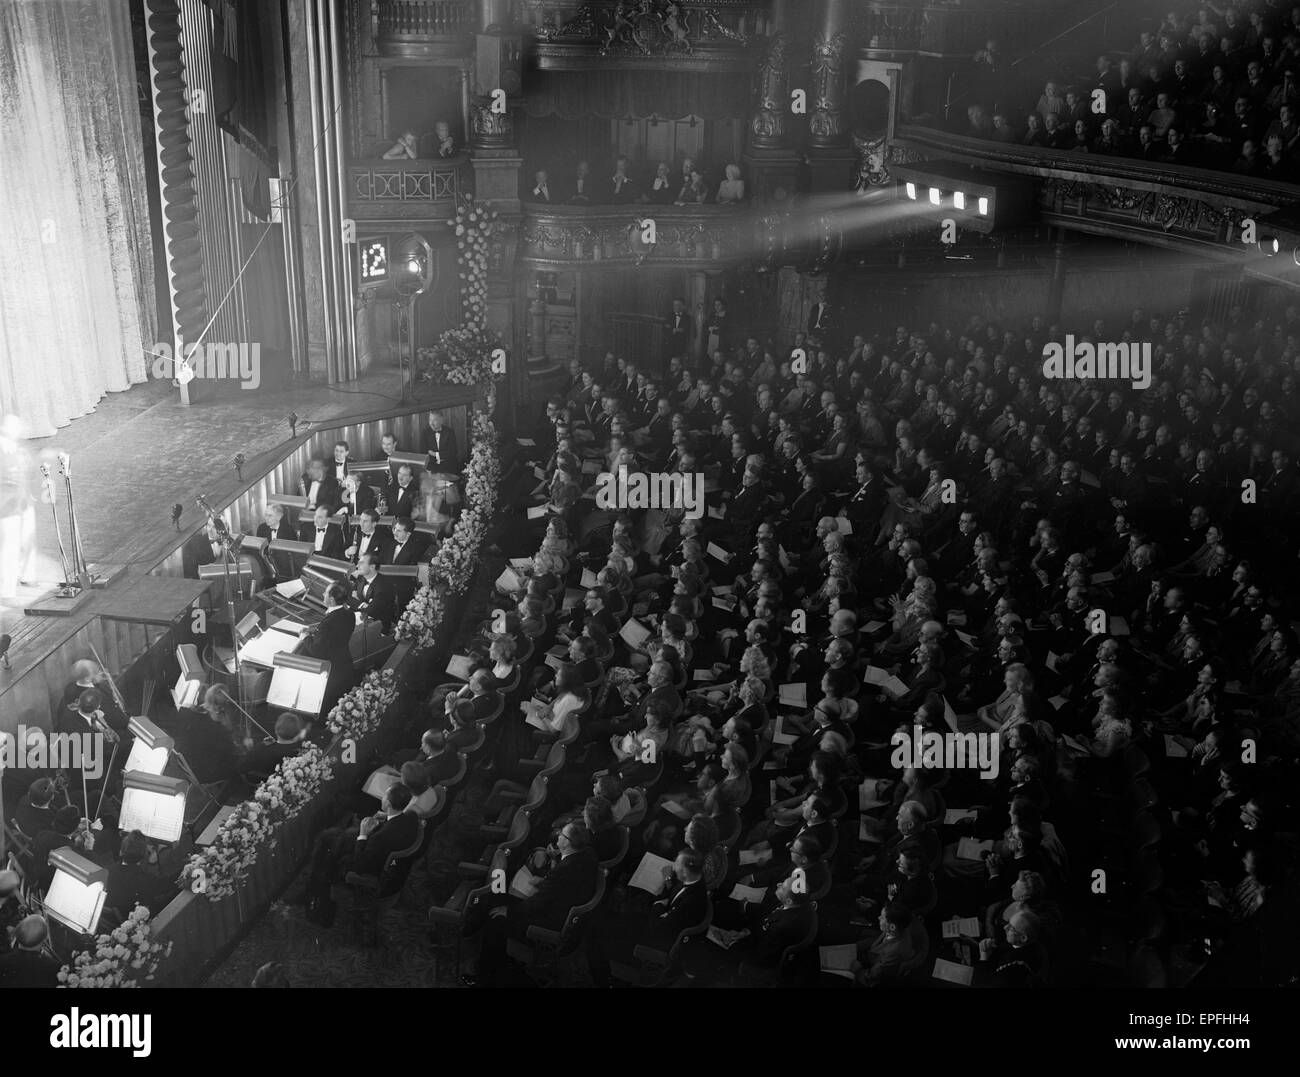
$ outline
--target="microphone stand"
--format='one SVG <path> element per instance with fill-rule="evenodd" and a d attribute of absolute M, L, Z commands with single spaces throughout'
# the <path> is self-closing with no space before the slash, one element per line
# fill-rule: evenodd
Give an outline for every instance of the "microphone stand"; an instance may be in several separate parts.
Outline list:
<path fill-rule="evenodd" d="M 65 465 L 64 472 L 65 485 L 69 503 L 70 539 L 73 550 L 74 567 L 79 587 L 83 591 L 89 591 L 92 587 L 92 579 L 85 557 L 75 512 L 75 505 L 70 471 Z"/>
<path fill-rule="evenodd" d="M 51 508 L 60 555 L 64 582 L 61 592 L 69 596 L 73 590 L 73 582 L 70 574 L 67 555 L 63 541 L 57 510 L 55 490 L 48 464 L 41 464 L 40 469 L 43 477 L 42 482 Z"/>

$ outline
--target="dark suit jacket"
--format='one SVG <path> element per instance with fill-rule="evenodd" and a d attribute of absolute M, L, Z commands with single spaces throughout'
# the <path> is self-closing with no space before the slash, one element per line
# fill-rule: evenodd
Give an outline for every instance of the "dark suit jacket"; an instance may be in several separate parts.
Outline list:
<path fill-rule="evenodd" d="M 365 875 L 379 875 L 389 855 L 409 848 L 416 839 L 419 821 L 414 813 L 405 811 L 385 821 L 366 839 L 358 838 L 353 849 L 352 870 Z"/>
<path fill-rule="evenodd" d="M 415 565 L 419 563 L 427 549 L 427 541 L 424 535 L 417 533 L 408 538 L 399 551 L 395 542 L 390 543 L 387 555 L 389 559 L 386 563 L 394 565 Z"/>
<path fill-rule="evenodd" d="M 0 956 L 0 989 L 20 988 L 52 989 L 58 986 L 57 976 L 60 966 L 58 961 L 41 952 L 14 950 Z"/>
<path fill-rule="evenodd" d="M 764 917 L 752 952 L 745 955 L 750 961 L 769 967 L 775 967 L 786 949 L 804 939 L 812 926 L 815 914 L 810 905 L 786 907 L 777 907 Z"/>
<path fill-rule="evenodd" d="M 359 576 L 355 582 L 354 597 L 354 608 L 364 612 L 370 617 L 382 624 L 384 631 L 388 632 L 394 619 L 395 603 L 395 592 L 392 582 L 383 576 L 376 575 L 369 583 Z"/>
<path fill-rule="evenodd" d="M 326 527 L 326 534 L 319 552 L 324 556 L 339 559 L 344 559 L 345 544 L 342 530 L 340 526 L 330 522 Z M 300 526 L 298 540 L 314 544 L 316 536 L 316 528 L 314 523 L 305 523 Z"/>
<path fill-rule="evenodd" d="M 539 883 L 534 894 L 510 907 L 509 916 L 512 931 L 521 932 L 529 925 L 533 924 L 558 930 L 571 908 L 591 900 L 596 890 L 599 867 L 596 851 L 589 847 L 560 860 Z"/>
<path fill-rule="evenodd" d="M 37 807 L 32 805 L 29 796 L 24 794 L 17 806 L 12 821 L 24 835 L 30 838 L 35 836 L 48 828 L 52 821 L 54 812 L 48 807 Z"/>
<path fill-rule="evenodd" d="M 371 536 L 364 552 L 378 555 L 378 564 L 390 564 L 394 544 L 391 534 L 387 528 L 377 526 Z M 357 548 L 351 559 L 353 563 L 357 563 L 362 552 L 365 536 L 357 530 L 353 539 L 354 533 L 350 527 L 345 541 L 349 546 L 355 543 Z"/>
<path fill-rule="evenodd" d="M 669 312 L 665 319 L 664 346 L 668 355 L 685 355 L 689 354 L 691 340 L 692 326 L 691 316 L 685 312 L 679 315 Z"/>
<path fill-rule="evenodd" d="M 351 667 L 350 640 L 356 625 L 355 618 L 351 610 L 343 605 L 328 612 L 317 627 L 315 635 L 305 643 L 301 653 L 307 656 Z"/>
<path fill-rule="evenodd" d="M 658 901 L 652 908 L 645 938 L 645 944 L 661 951 L 668 951 L 682 931 L 700 923 L 704 917 L 708 902 L 708 892 L 702 879 L 694 883 L 681 886 L 668 900 L 666 905 Z"/>
<path fill-rule="evenodd" d="M 421 450 L 430 454 L 429 470 L 439 472 L 457 472 L 462 468 L 454 432 L 448 426 L 439 432 L 439 437 L 435 439 L 435 432 L 426 424 L 421 433 Z M 433 456 L 435 452 L 439 454 L 440 459 L 435 460 Z"/>
<path fill-rule="evenodd" d="M 337 507 L 341 501 L 341 486 L 327 465 L 325 478 L 321 481 L 315 504 Z M 306 489 L 307 495 L 310 497 L 311 481 L 305 474 L 302 480 Z"/>
<path fill-rule="evenodd" d="M 148 872 L 139 864 L 129 865 L 117 863 L 110 867 L 106 890 L 105 907 L 117 910 L 123 917 L 129 916 L 138 903 L 153 909 L 155 903 L 161 905 L 163 896 L 171 890 L 168 881 Z"/>
<path fill-rule="evenodd" d="M 275 741 L 254 746 L 239 764 L 240 773 L 260 776 L 269 775 L 286 758 L 297 754 L 300 749 L 300 744 L 281 744 Z"/>
<path fill-rule="evenodd" d="M 414 483 L 404 489 L 395 482 L 387 488 L 386 495 L 388 514 L 397 517 L 412 517 L 415 509 L 418 490 Z"/>
<path fill-rule="evenodd" d="M 199 566 L 217 563 L 218 557 L 213 552 L 205 530 L 201 530 L 186 541 L 182 551 L 183 574 L 188 578 L 195 579 L 199 578 L 198 570 Z"/>

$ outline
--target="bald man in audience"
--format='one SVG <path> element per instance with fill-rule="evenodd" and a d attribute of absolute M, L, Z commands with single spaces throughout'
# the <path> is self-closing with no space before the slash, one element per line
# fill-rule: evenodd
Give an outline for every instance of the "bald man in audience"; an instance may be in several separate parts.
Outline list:
<path fill-rule="evenodd" d="M 0 955 L 0 989 L 51 989 L 57 987 L 60 962 L 42 950 L 49 936 L 49 926 L 41 915 L 32 914 L 25 917 L 18 925 L 13 941 L 13 948 L 7 953 Z"/>

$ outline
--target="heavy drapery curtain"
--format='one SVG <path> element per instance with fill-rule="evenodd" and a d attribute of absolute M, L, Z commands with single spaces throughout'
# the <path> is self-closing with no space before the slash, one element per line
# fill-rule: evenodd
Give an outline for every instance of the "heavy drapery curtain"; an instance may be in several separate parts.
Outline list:
<path fill-rule="evenodd" d="M 98 0 L 0 0 L 0 251 L 6 262 L 0 274 L 0 412 L 20 416 L 29 436 L 45 436 L 94 408 L 105 392 L 121 391 L 147 379 L 147 352 L 157 338 L 143 144 L 127 3 Z"/>

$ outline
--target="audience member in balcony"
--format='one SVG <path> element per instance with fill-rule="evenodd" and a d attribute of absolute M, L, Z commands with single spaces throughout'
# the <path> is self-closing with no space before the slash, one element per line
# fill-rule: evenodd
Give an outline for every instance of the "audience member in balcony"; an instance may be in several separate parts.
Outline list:
<path fill-rule="evenodd" d="M 1186 167 L 1196 167 L 1201 163 L 1197 148 L 1184 134 L 1181 129 L 1172 125 L 1167 132 L 1166 143 L 1166 149 L 1162 159 L 1165 163 Z"/>
<path fill-rule="evenodd" d="M 1151 109 L 1147 116 L 1146 121 L 1153 129 L 1154 137 L 1158 140 L 1164 140 L 1168 131 L 1178 120 L 1178 114 L 1172 107 L 1169 93 L 1157 93 L 1155 107 Z"/>
<path fill-rule="evenodd" d="M 701 204 L 707 201 L 707 190 L 702 174 L 698 168 L 692 167 L 689 179 L 682 187 L 677 196 L 675 204 L 679 205 L 696 204 Z"/>
<path fill-rule="evenodd" d="M 1238 96 L 1235 100 L 1233 106 L 1233 116 L 1229 123 L 1235 140 L 1239 148 L 1247 139 L 1258 143 L 1262 132 L 1256 111 L 1246 96 Z"/>
<path fill-rule="evenodd" d="M 1283 107 L 1289 107 L 1293 109 L 1300 101 L 1300 92 L 1297 88 L 1294 70 L 1291 66 L 1287 66 L 1269 91 L 1265 99 L 1264 106 L 1265 111 L 1270 114 L 1275 114 Z"/>
<path fill-rule="evenodd" d="M 592 178 L 589 162 L 581 159 L 577 164 L 570 193 L 567 201 L 572 204 L 581 205 L 589 205 L 593 201 L 594 189 L 594 182 Z"/>
<path fill-rule="evenodd" d="M 1064 125 L 1057 114 L 1049 113 L 1044 119 L 1044 139 L 1043 144 L 1049 148 L 1060 150 L 1068 148 L 1073 139 L 1073 132 Z"/>
<path fill-rule="evenodd" d="M 1261 162 L 1259 158 L 1257 144 L 1252 140 L 1248 139 L 1242 144 L 1240 152 L 1233 165 L 1232 170 L 1237 174 L 1249 176 L 1258 176 L 1261 172 Z"/>
<path fill-rule="evenodd" d="M 609 200 L 615 204 L 627 204 L 636 200 L 636 188 L 628 172 L 628 160 L 626 156 L 621 155 L 616 158 L 614 171 L 609 184 Z"/>
<path fill-rule="evenodd" d="M 1116 156 L 1121 156 L 1127 153 L 1127 145 L 1121 135 L 1119 126 L 1116 120 L 1112 118 L 1107 118 L 1103 122 L 1099 133 L 1091 145 L 1091 152 Z"/>
<path fill-rule="evenodd" d="M 1027 117 L 1026 131 L 1021 140 L 1023 145 L 1036 146 L 1047 146 L 1046 135 L 1042 121 L 1037 113 L 1030 113 Z"/>
<path fill-rule="evenodd" d="M 985 113 L 984 107 L 977 103 L 968 106 L 966 114 L 967 122 L 963 133 L 969 137 L 984 138 L 991 138 L 992 126 Z"/>
<path fill-rule="evenodd" d="M 1073 137 L 1067 143 L 1065 148 L 1078 152 L 1091 152 L 1091 141 L 1087 120 L 1079 119 L 1073 123 Z"/>
<path fill-rule="evenodd" d="M 1091 123 L 1091 114 L 1088 102 L 1081 94 L 1076 87 L 1071 86 L 1067 88 L 1065 95 L 1066 109 L 1062 118 L 1065 123 L 1072 124 L 1080 120 Z"/>
<path fill-rule="evenodd" d="M 1180 58 L 1174 62 L 1172 73 L 1167 83 L 1167 91 L 1180 108 L 1200 99 L 1200 90 L 1199 83 L 1194 78 L 1186 59 Z"/>
<path fill-rule="evenodd" d="M 1212 78 L 1201 94 L 1202 101 L 1215 103 L 1225 115 L 1231 112 L 1235 100 L 1238 95 L 1235 87 L 1230 79 L 1226 68 L 1222 65 L 1215 65 L 1212 71 Z"/>
<path fill-rule="evenodd" d="M 1230 167 L 1234 158 L 1232 133 L 1220 108 L 1212 102 L 1206 102 L 1204 119 L 1188 134 L 1199 146 L 1202 160 L 1207 166 L 1222 168 Z"/>
<path fill-rule="evenodd" d="M 993 119 L 993 124 L 990 136 L 993 140 L 1006 144 L 1018 141 L 1017 133 L 1010 123 L 1007 116 L 1001 112 L 995 112 Z"/>
<path fill-rule="evenodd" d="M 648 190 L 640 196 L 639 201 L 645 203 L 660 204 L 664 205 L 672 203 L 674 195 L 673 183 L 669 165 L 665 162 L 660 162 L 657 167 L 655 176 Z"/>
<path fill-rule="evenodd" d="M 553 201 L 550 191 L 548 173 L 544 170 L 536 170 L 533 183 L 528 200 L 537 203 L 549 203 Z"/>
<path fill-rule="evenodd" d="M 1253 61 L 1246 65 L 1246 77 L 1241 83 L 1238 90 L 1238 96 L 1244 96 L 1249 100 L 1253 108 L 1258 111 L 1266 107 L 1268 95 L 1272 87 L 1271 83 L 1265 75 L 1261 64 L 1257 61 Z"/>
<path fill-rule="evenodd" d="M 457 150 L 448 122 L 443 120 L 435 122 L 434 131 L 435 146 L 437 156 L 444 159 L 454 156 Z"/>
<path fill-rule="evenodd" d="M 1132 157 L 1154 163 L 1160 160 L 1163 155 L 1165 147 L 1160 144 L 1155 138 L 1153 128 L 1147 123 L 1139 127 L 1137 143 L 1134 147 Z"/>
<path fill-rule="evenodd" d="M 415 159 L 418 155 L 418 142 L 415 133 L 408 129 L 403 132 L 398 139 L 383 155 L 383 159 Z"/>
<path fill-rule="evenodd" d="M 1129 98 L 1132 91 L 1136 89 L 1141 96 L 1146 94 L 1146 81 L 1140 72 L 1139 66 L 1129 59 L 1121 59 L 1115 82 L 1115 87 L 1118 97 L 1121 102 Z"/>
<path fill-rule="evenodd" d="M 1045 122 L 1048 115 L 1055 115 L 1059 118 L 1065 113 L 1066 104 L 1057 83 L 1053 81 L 1048 81 L 1035 107 L 1035 111 Z"/>
<path fill-rule="evenodd" d="M 1295 106 L 1289 105 L 1282 105 L 1278 113 L 1278 118 L 1271 123 L 1266 133 L 1266 139 L 1276 136 L 1281 140 L 1283 153 L 1289 155 L 1295 154 L 1300 141 L 1300 124 L 1297 123 Z"/>
<path fill-rule="evenodd" d="M 1264 153 L 1261 165 L 1261 175 L 1265 178 L 1279 182 L 1294 183 L 1297 177 L 1293 158 L 1286 153 L 1281 137 L 1275 134 L 1266 138 L 1264 145 Z"/>
<path fill-rule="evenodd" d="M 725 177 L 721 182 L 717 192 L 716 203 L 721 204 L 737 204 L 745 200 L 745 184 L 741 177 L 740 167 L 732 162 L 724 167 Z"/>
<path fill-rule="evenodd" d="M 1127 137 L 1131 139 L 1136 139 L 1138 130 L 1144 121 L 1148 110 L 1146 101 L 1140 90 L 1131 87 L 1127 93 L 1127 99 L 1114 111 L 1114 117 Z"/>

